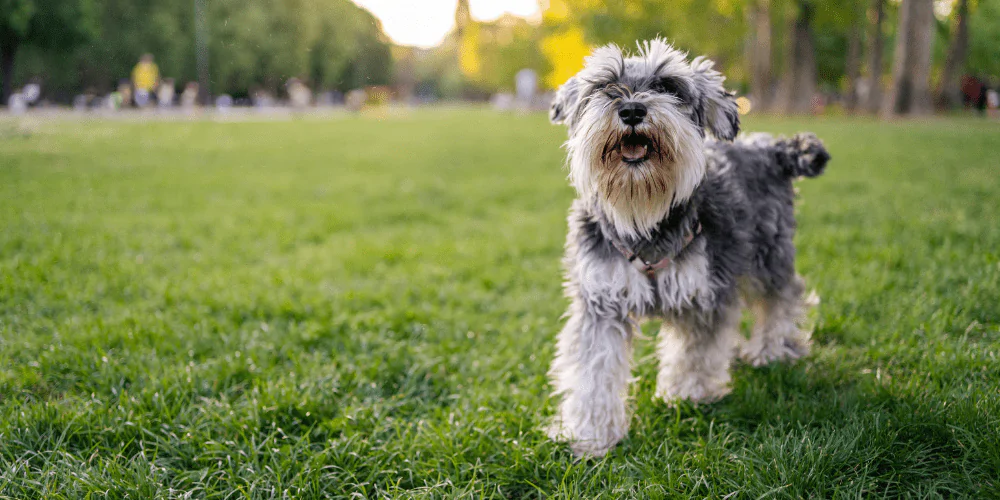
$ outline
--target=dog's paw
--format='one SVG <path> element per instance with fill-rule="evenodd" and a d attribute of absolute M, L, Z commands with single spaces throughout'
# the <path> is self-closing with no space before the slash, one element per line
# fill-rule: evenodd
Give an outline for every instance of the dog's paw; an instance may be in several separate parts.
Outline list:
<path fill-rule="evenodd" d="M 557 420 L 551 423 L 544 431 L 553 441 L 567 443 L 574 454 L 577 458 L 585 458 L 589 457 L 598 458 L 607 454 L 627 434 L 627 428 L 621 429 L 614 428 L 600 429 L 581 429 L 571 430 Z"/>
<path fill-rule="evenodd" d="M 755 367 L 760 367 L 775 362 L 792 361 L 806 356 L 809 352 L 809 340 L 792 337 L 765 338 L 755 337 L 741 345 L 739 355 L 743 361 Z"/>
<path fill-rule="evenodd" d="M 687 375 L 689 376 L 671 377 L 668 381 L 661 378 L 658 382 L 656 397 L 661 399 L 669 405 L 682 401 L 687 401 L 697 404 L 706 404 L 715 402 L 723 398 L 731 392 L 728 376 L 723 378 L 698 377 Z"/>
<path fill-rule="evenodd" d="M 600 458 L 606 455 L 617 443 L 617 442 L 610 444 L 583 440 L 570 442 L 570 448 L 577 458 Z"/>

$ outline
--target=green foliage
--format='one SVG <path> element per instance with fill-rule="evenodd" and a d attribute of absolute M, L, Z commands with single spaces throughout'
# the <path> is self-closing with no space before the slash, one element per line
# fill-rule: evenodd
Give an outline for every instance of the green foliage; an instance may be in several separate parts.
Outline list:
<path fill-rule="evenodd" d="M 380 21 L 367 11 L 358 8 L 352 3 L 330 3 L 323 0 L 316 0 L 317 3 L 332 11 L 322 18 L 321 30 L 311 50 L 312 60 L 313 82 L 323 82 L 325 87 L 347 90 L 372 85 L 383 85 L 391 83 L 394 62 L 390 50 L 390 45 L 382 32 Z"/>
<path fill-rule="evenodd" d="M 34 0 L 36 4 L 35 14 L 32 18 L 32 23 L 25 41 L 43 48 L 55 50 L 72 47 L 91 40 L 97 33 L 97 18 L 99 3 L 95 0 Z"/>
<path fill-rule="evenodd" d="M 255 87 L 278 93 L 288 78 L 299 77 L 317 88 L 347 90 L 361 86 L 388 83 L 393 70 L 388 46 L 377 19 L 348 0 L 213 0 L 208 3 L 209 45 L 213 92 L 246 95 Z M 158 2 L 127 0 L 105 0 L 99 4 L 99 32 L 95 41 L 75 51 L 55 54 L 30 50 L 19 73 L 22 79 L 37 74 L 45 75 L 46 87 L 69 93 L 92 87 L 102 91 L 110 90 L 118 79 L 128 77 L 132 67 L 143 53 L 153 53 L 164 77 L 173 77 L 180 83 L 196 79 L 193 7 L 190 2 Z"/>
<path fill-rule="evenodd" d="M 814 38 L 816 49 L 817 75 L 819 83 L 829 88 L 838 89 L 847 83 L 841 80 L 846 77 L 846 69 L 849 38 L 852 27 L 859 26 L 863 30 L 869 26 L 866 20 L 866 10 L 871 0 L 827 0 L 815 2 Z M 868 34 L 862 31 L 862 36 Z"/>
<path fill-rule="evenodd" d="M 0 11 L 3 15 L 0 19 L 0 32 L 6 37 L 16 37 L 21 38 L 26 37 L 36 10 L 36 5 L 34 0 L 0 0 Z"/>
<path fill-rule="evenodd" d="M 457 63 L 456 48 L 453 37 L 449 37 L 441 46 L 426 50 L 417 49 L 405 50 L 406 64 L 400 64 L 400 72 L 412 71 L 412 75 L 399 75 L 403 78 L 412 78 L 417 94 L 441 98 L 460 98 L 470 84 L 462 74 Z"/>
<path fill-rule="evenodd" d="M 0 0 L 0 46 L 6 47 L 12 39 L 17 44 L 31 44 L 49 50 L 65 50 L 88 40 L 94 36 L 96 31 L 96 17 L 98 6 L 95 0 Z"/>
<path fill-rule="evenodd" d="M 635 49 L 636 41 L 663 36 L 679 47 L 697 54 L 711 54 L 730 79 L 737 82 L 743 80 L 746 69 L 743 59 L 745 36 L 747 30 L 745 2 L 733 0 L 683 0 L 668 2 L 657 0 L 643 0 L 624 2 L 596 2 L 588 0 L 564 0 L 570 12 L 567 18 L 556 20 L 555 25 L 578 25 L 583 27 L 586 39 L 590 43 L 597 45 L 613 42 L 629 50 Z"/>
<path fill-rule="evenodd" d="M 448 98 L 484 98 L 495 92 L 514 92 L 516 72 L 526 68 L 533 69 L 541 76 L 546 72 L 549 63 L 539 50 L 542 33 L 539 27 L 524 19 L 506 15 L 494 21 L 482 22 L 471 21 L 464 35 L 465 39 L 459 39 L 457 32 L 451 33 L 440 46 L 428 50 L 402 51 L 412 68 L 405 68 L 413 74 L 400 75 L 403 80 L 413 80 L 420 94 Z M 476 68 L 474 72 L 467 71 L 471 66 Z M 466 62 L 465 68 L 461 62 L 464 57 Z"/>
<path fill-rule="evenodd" d="M 1000 0 L 979 0 L 976 7 L 970 12 L 970 40 L 969 53 L 966 66 L 967 71 L 972 74 L 982 76 L 990 75 L 995 79 L 1000 77 Z"/>
<path fill-rule="evenodd" d="M 308 52 L 309 26 L 302 23 L 306 17 L 302 11 L 302 0 L 259 0 L 252 2 L 241 0 L 215 0 L 208 3 L 210 21 L 210 58 L 214 92 L 235 91 L 244 95 L 257 84 L 275 91 L 289 78 L 303 76 L 298 73 L 308 67 Z"/>
<path fill-rule="evenodd" d="M 78 50 L 71 59 L 74 64 L 66 64 L 66 58 L 53 58 L 43 62 L 42 69 L 48 77 L 46 83 L 49 88 L 55 86 L 70 92 L 92 87 L 104 92 L 113 88 L 118 80 L 129 77 L 132 69 L 141 55 L 148 52 L 154 54 L 162 76 L 192 79 L 195 71 L 193 32 L 193 8 L 191 2 L 137 2 L 133 0 L 104 0 L 101 12 L 99 37 L 92 43 Z"/>
<path fill-rule="evenodd" d="M 24 59 L 24 47 L 33 49 L 43 57 L 52 58 L 63 57 L 76 46 L 95 37 L 97 27 L 96 22 L 97 0 L 0 0 L 0 76 L 2 83 L 0 90 L 0 101 L 5 101 L 8 95 L 13 89 L 18 59 Z"/>
<path fill-rule="evenodd" d="M 594 46 L 612 42 L 631 50 L 636 41 L 661 35 L 693 54 L 709 54 L 727 74 L 727 85 L 734 88 L 747 88 L 749 76 L 747 44 L 751 29 L 749 18 L 753 0 L 715 0 L 707 2 L 688 0 L 665 2 L 657 0 L 642 0 L 631 2 L 597 2 L 589 0 L 554 0 L 561 9 L 564 4 L 568 14 L 564 17 L 555 16 L 547 19 L 547 29 L 558 31 L 573 26 L 582 26 L 587 41 Z M 772 79 L 780 79 L 787 67 L 788 44 L 790 39 L 789 27 L 796 17 L 803 2 L 810 4 L 814 10 L 812 29 L 816 53 L 817 79 L 822 88 L 833 91 L 846 89 L 846 59 L 851 27 L 861 25 L 862 37 L 868 36 L 871 27 L 866 13 L 871 0 L 768 0 L 772 29 Z M 887 51 L 886 66 L 891 65 L 892 36 L 896 21 L 896 3 L 889 1 L 886 5 L 887 17 L 883 27 L 887 36 L 885 46 Z"/>
<path fill-rule="evenodd" d="M 645 0 L 634 2 L 594 2 L 587 0 L 567 0 L 571 15 L 552 24 L 561 25 L 579 25 L 584 28 L 588 41 L 596 45 L 613 42 L 627 48 L 633 47 L 636 41 L 663 35 L 680 47 L 695 54 L 710 54 L 724 71 L 731 87 L 745 86 L 748 80 L 747 39 L 749 31 L 750 0 L 717 0 L 710 2 L 687 0 L 672 2 Z M 815 18 L 812 24 L 816 51 L 818 81 L 828 87 L 839 87 L 844 74 L 850 26 L 865 22 L 866 0 L 831 0 L 811 3 L 815 11 Z M 799 2 L 790 0 L 769 1 L 772 24 L 772 53 L 775 78 L 779 78 L 784 67 L 789 24 L 797 15 Z"/>
<path fill-rule="evenodd" d="M 388 44 L 384 41 L 378 22 L 371 14 L 344 0 L 332 2 L 321 0 L 219 0 L 210 3 L 210 14 L 213 21 L 211 37 L 212 71 L 217 91 L 244 93 L 257 85 L 275 92 L 288 78 L 298 77 L 319 87 L 346 90 L 363 86 L 388 83 L 392 67 Z"/>
<path fill-rule="evenodd" d="M 478 77 L 476 83 L 481 86 L 492 91 L 515 91 L 515 74 L 522 69 L 529 68 L 534 70 L 540 75 L 544 74 L 548 63 L 538 49 L 542 32 L 534 25 L 523 19 L 506 16 L 493 22 L 480 24 L 480 38 L 482 43 L 478 50 L 483 72 Z"/>
<path fill-rule="evenodd" d="M 570 191 L 562 168 L 564 132 L 543 117 L 452 109 L 384 116 L 254 123 L 41 122 L 30 135 L 0 121 L 0 382 L 0 497 L 21 498 L 410 498 L 994 498 L 1000 489 L 1000 362 L 1000 218 L 995 153 L 1000 147 L 997 123 L 967 120 L 888 122 L 852 119 L 789 121 L 748 117 L 747 130 L 816 131 L 834 155 L 825 176 L 798 183 L 798 269 L 820 296 L 812 355 L 797 364 L 762 368 L 736 367 L 733 394 L 714 405 L 672 408 L 654 400 L 654 338 L 637 338 L 633 426 L 628 438 L 605 459 L 579 461 L 540 431 L 553 409 L 545 376 L 565 306 L 559 269 Z"/>

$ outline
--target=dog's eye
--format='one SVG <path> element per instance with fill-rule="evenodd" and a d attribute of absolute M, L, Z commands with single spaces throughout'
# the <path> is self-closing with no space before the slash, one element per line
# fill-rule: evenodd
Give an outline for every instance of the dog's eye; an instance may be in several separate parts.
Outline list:
<path fill-rule="evenodd" d="M 664 78 L 655 81 L 651 86 L 651 89 L 656 92 L 661 93 L 670 94 L 676 96 L 680 96 L 681 88 L 677 81 L 674 79 L 668 78 Z"/>
<path fill-rule="evenodd" d="M 620 85 L 613 83 L 607 83 L 603 84 L 596 88 L 596 91 L 600 92 L 610 97 L 620 97 L 622 94 L 622 89 Z"/>

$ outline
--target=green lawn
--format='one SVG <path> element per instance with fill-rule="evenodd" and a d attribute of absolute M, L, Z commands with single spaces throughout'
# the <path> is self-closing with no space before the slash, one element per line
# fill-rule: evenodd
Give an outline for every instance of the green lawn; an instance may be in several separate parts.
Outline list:
<path fill-rule="evenodd" d="M 564 306 L 559 265 L 571 192 L 562 169 L 564 131 L 539 116 L 499 115 L 485 110 L 434 110 L 405 114 L 253 123 L 81 121 L 48 121 L 25 127 L 0 120 L 0 498 L 146 498 L 479 497 L 649 498 L 998 497 L 1000 487 L 1000 125 L 977 120 L 886 123 L 867 120 L 749 120 L 744 129 L 783 132 L 814 130 L 834 155 L 826 175 L 799 185 L 799 270 L 821 297 L 812 356 L 794 365 L 735 369 L 733 394 L 713 405 L 672 409 L 653 399 L 655 371 L 651 339 L 637 341 L 633 426 L 628 437 L 604 459 L 579 461 L 539 430 L 553 411 L 546 374 Z"/>

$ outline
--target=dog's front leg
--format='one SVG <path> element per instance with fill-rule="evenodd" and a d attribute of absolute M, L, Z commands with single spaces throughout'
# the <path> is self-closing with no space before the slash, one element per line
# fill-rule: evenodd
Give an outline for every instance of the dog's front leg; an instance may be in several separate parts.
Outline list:
<path fill-rule="evenodd" d="M 660 362 L 656 395 L 669 404 L 680 400 L 688 400 L 697 403 L 706 403 L 720 399 L 730 392 L 730 377 L 729 370 L 738 340 L 739 307 L 733 305 L 719 307 L 714 313 L 701 313 L 694 311 L 687 311 L 664 323 L 659 335 L 657 352 Z"/>
<path fill-rule="evenodd" d="M 570 442 L 572 450 L 578 455 L 602 456 L 626 435 L 630 423 L 627 407 L 627 392 L 630 379 L 632 326 L 628 318 L 609 311 L 603 314 L 593 305 L 588 305 L 581 299 L 575 299 L 570 309 L 568 322 L 558 337 L 557 352 L 550 373 L 556 393 L 561 399 L 557 417 L 549 434 L 555 439 L 565 439 Z"/>

